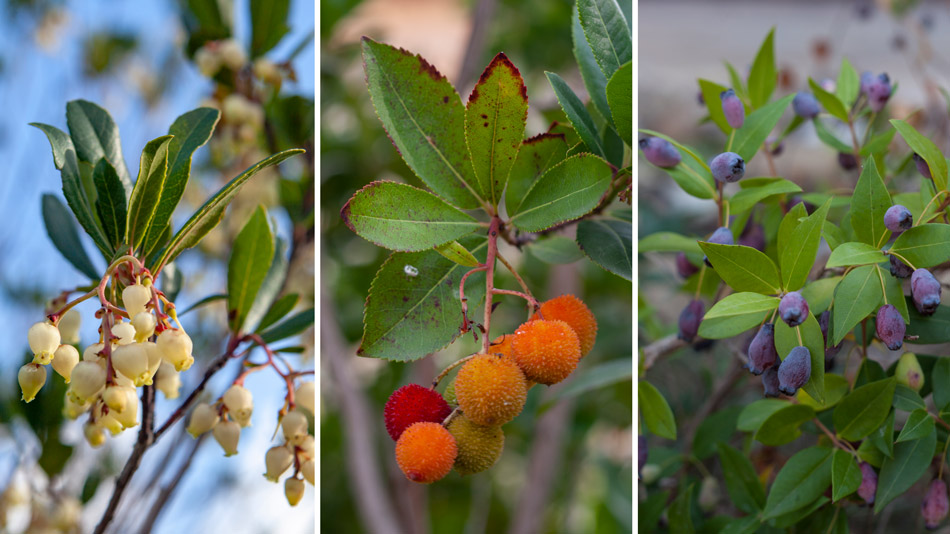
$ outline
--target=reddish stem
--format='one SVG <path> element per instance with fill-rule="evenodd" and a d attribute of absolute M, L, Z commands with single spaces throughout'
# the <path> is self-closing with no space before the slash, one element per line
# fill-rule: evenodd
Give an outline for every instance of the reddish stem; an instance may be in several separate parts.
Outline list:
<path fill-rule="evenodd" d="M 467 278 L 474 273 L 485 271 L 488 269 L 487 265 L 480 265 L 465 273 L 462 277 L 459 286 L 459 296 L 463 318 L 463 323 L 461 331 L 463 334 L 469 331 L 469 321 L 467 315 L 468 308 L 467 304 L 467 300 L 464 295 L 464 288 Z"/>
<path fill-rule="evenodd" d="M 495 261 L 497 253 L 497 240 L 499 232 L 500 220 L 497 216 L 493 216 L 489 227 L 488 238 L 488 248 L 486 260 L 486 293 L 484 309 L 484 317 L 483 321 L 484 333 L 482 342 L 483 346 L 483 353 L 487 353 L 490 345 L 490 325 L 492 309 L 492 302 L 494 286 L 493 282 Z"/>
<path fill-rule="evenodd" d="M 537 311 L 540 305 L 536 299 L 532 296 L 525 293 L 512 290 L 500 289 L 495 288 L 491 291 L 495 294 L 501 294 L 517 296 L 522 298 L 526 300 L 531 306 L 533 311 Z"/>

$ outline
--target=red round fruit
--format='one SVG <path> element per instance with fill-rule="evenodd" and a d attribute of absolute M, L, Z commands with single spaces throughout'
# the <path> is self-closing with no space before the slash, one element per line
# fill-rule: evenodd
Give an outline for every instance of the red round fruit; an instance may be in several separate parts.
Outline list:
<path fill-rule="evenodd" d="M 403 431 L 411 425 L 418 422 L 431 422 L 440 423 L 451 413 L 451 409 L 443 397 L 437 392 L 417 384 L 408 384 L 396 390 L 390 397 L 385 405 L 384 412 L 385 426 L 390 436 L 394 441 L 398 440 Z"/>

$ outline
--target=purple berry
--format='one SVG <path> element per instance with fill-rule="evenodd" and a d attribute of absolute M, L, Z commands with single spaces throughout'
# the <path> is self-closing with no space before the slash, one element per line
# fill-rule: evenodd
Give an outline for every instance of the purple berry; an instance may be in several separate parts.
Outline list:
<path fill-rule="evenodd" d="M 901 348 L 906 330 L 906 326 L 900 313 L 894 305 L 886 304 L 879 309 L 876 318 L 876 336 L 891 350 L 897 350 Z"/>
<path fill-rule="evenodd" d="M 878 113 L 886 104 L 891 95 L 891 84 L 888 75 L 883 73 L 871 80 L 867 87 L 867 94 L 871 110 Z"/>
<path fill-rule="evenodd" d="M 764 395 L 767 397 L 778 397 L 780 392 L 779 388 L 780 386 L 780 382 L 778 376 L 778 366 L 774 365 L 765 370 L 761 376 L 764 389 Z"/>
<path fill-rule="evenodd" d="M 794 112 L 799 116 L 805 119 L 810 119 L 815 117 L 819 114 L 820 110 L 818 102 L 812 93 L 803 91 L 797 93 L 792 102 Z"/>
<path fill-rule="evenodd" d="M 667 140 L 657 137 L 650 137 L 639 140 L 639 146 L 647 160 L 652 164 L 658 167 L 665 168 L 671 168 L 677 166 L 681 160 L 681 156 L 678 150 Z"/>
<path fill-rule="evenodd" d="M 860 93 L 868 97 L 868 90 L 870 86 L 873 82 L 875 78 L 874 74 L 869 71 L 863 71 L 860 76 Z"/>
<path fill-rule="evenodd" d="M 928 179 L 932 179 L 932 175 L 928 163 L 918 154 L 914 152 L 913 157 L 916 167 L 919 173 L 923 176 Z"/>
<path fill-rule="evenodd" d="M 830 311 L 826 310 L 820 314 L 818 321 L 823 336 L 825 351 L 825 362 L 826 370 L 829 370 L 829 367 L 833 366 L 835 356 L 839 352 L 843 342 L 835 346 L 829 346 L 828 338 L 830 322 Z"/>
<path fill-rule="evenodd" d="M 929 529 L 935 529 L 943 520 L 947 516 L 950 509 L 950 500 L 948 500 L 947 484 L 940 479 L 936 479 L 931 482 L 928 490 L 921 504 L 921 513 L 925 521 L 925 526 Z"/>
<path fill-rule="evenodd" d="M 725 152 L 716 156 L 710 163 L 711 170 L 714 178 L 719 182 L 730 183 L 737 182 L 744 176 L 745 168 L 745 162 L 742 157 L 733 152 Z"/>
<path fill-rule="evenodd" d="M 720 93 L 723 112 L 726 118 L 727 122 L 732 128 L 737 129 L 743 125 L 745 114 L 744 106 L 733 89 L 729 89 Z"/>
<path fill-rule="evenodd" d="M 878 476 L 871 465 L 866 462 L 862 462 L 859 464 L 862 475 L 862 480 L 857 492 L 858 496 L 865 500 L 867 504 L 873 504 L 874 502 L 877 486 Z"/>
<path fill-rule="evenodd" d="M 738 241 L 739 245 L 747 246 L 764 252 L 766 246 L 764 228 L 758 224 L 748 224 L 744 230 Z"/>
<path fill-rule="evenodd" d="M 778 354 L 775 347 L 774 338 L 774 323 L 766 323 L 760 329 L 753 339 L 748 350 L 748 368 L 753 374 L 757 375 L 761 374 L 779 361 Z"/>
<path fill-rule="evenodd" d="M 782 393 L 790 396 L 795 394 L 798 389 L 806 384 L 810 378 L 811 368 L 811 359 L 809 350 L 803 346 L 795 346 L 778 367 L 779 389 Z"/>
<path fill-rule="evenodd" d="M 797 326 L 803 323 L 809 314 L 809 307 L 807 302 L 801 294 L 797 291 L 787 293 L 781 300 L 779 305 L 778 312 L 779 316 L 791 327 Z"/>
<path fill-rule="evenodd" d="M 906 278 L 912 276 L 913 270 L 894 255 L 889 255 L 890 269 L 892 276 L 899 278 Z"/>
<path fill-rule="evenodd" d="M 887 229 L 894 233 L 900 233 L 913 227 L 913 216 L 909 210 L 905 206 L 897 204 L 891 207 L 885 212 L 884 219 L 884 224 Z"/>
<path fill-rule="evenodd" d="M 843 152 L 839 152 L 837 158 L 839 165 L 845 170 L 849 171 L 855 169 L 857 166 L 857 160 L 853 154 Z"/>
<path fill-rule="evenodd" d="M 734 238 L 732 233 L 727 227 L 718 227 L 709 238 L 707 242 L 711 243 L 729 245 L 734 245 Z M 708 267 L 713 267 L 709 261 L 707 256 L 704 256 L 704 261 Z"/>
<path fill-rule="evenodd" d="M 941 285 L 928 269 L 921 268 L 915 270 L 911 277 L 911 288 L 913 300 L 916 308 L 921 315 L 932 315 L 936 310 L 940 302 L 941 290 Z"/>
<path fill-rule="evenodd" d="M 699 268 L 691 263 L 684 252 L 679 252 L 676 257 L 676 266 L 679 276 L 685 279 L 688 278 L 700 270 Z"/>
<path fill-rule="evenodd" d="M 702 300 L 691 300 L 688 304 L 682 311 L 679 318 L 679 330 L 678 337 L 687 342 L 692 342 L 697 333 L 704 316 L 705 310 Z"/>
<path fill-rule="evenodd" d="M 641 434 L 638 437 L 638 473 L 641 471 L 646 462 L 648 455 L 648 447 L 646 437 Z"/>

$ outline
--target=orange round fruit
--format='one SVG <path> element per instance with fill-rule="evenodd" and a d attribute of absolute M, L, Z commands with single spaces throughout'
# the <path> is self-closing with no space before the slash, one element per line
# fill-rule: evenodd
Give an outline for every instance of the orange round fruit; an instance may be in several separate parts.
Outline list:
<path fill-rule="evenodd" d="M 458 404 L 463 413 L 476 424 L 487 426 L 497 426 L 509 422 L 521 412 L 526 401 L 527 387 L 524 374 L 517 364 L 510 358 L 493 354 L 479 354 L 462 366 L 455 379 L 455 391 Z"/>
<path fill-rule="evenodd" d="M 548 300 L 542 304 L 539 311 L 532 315 L 529 321 L 539 319 L 564 321 L 574 330 L 579 339 L 582 358 L 588 354 L 594 345 L 598 327 L 596 319 L 588 307 L 579 299 L 573 295 L 567 294 Z"/>
<path fill-rule="evenodd" d="M 417 422 L 405 429 L 397 440 L 395 452 L 398 465 L 409 480 L 419 483 L 432 483 L 446 476 L 452 468 L 458 454 L 458 450 L 455 439 L 449 431 L 439 423 L 429 422 Z"/>
<path fill-rule="evenodd" d="M 566 322 L 558 320 L 533 320 L 525 323 L 518 328 L 512 342 L 512 357 L 524 373 L 527 379 L 542 384 L 551 385 L 562 381 L 576 369 L 581 353 L 580 345 L 577 334 Z"/>

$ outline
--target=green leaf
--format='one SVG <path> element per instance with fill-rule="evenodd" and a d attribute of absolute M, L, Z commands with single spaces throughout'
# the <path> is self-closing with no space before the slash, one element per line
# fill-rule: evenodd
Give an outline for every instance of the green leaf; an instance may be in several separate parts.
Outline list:
<path fill-rule="evenodd" d="M 757 516 L 749 516 L 733 520 L 724 527 L 718 534 L 753 534 L 762 526 Z"/>
<path fill-rule="evenodd" d="M 126 197 L 130 194 L 132 189 L 131 177 L 127 168 L 122 152 L 118 128 L 112 118 L 107 111 L 96 104 L 85 100 L 74 100 L 67 103 L 67 123 L 72 141 L 75 147 L 78 160 L 94 165 L 101 158 L 106 158 L 115 168 L 124 188 Z"/>
<path fill-rule="evenodd" d="M 637 386 L 639 407 L 644 421 L 651 432 L 656 435 L 675 441 L 677 433 L 676 425 L 673 413 L 664 397 L 655 387 L 645 380 L 640 380 Z"/>
<path fill-rule="evenodd" d="M 950 306 L 938 306 L 936 311 L 933 315 L 927 316 L 920 315 L 917 311 L 914 305 L 907 306 L 909 317 L 909 321 L 907 327 L 906 335 L 911 336 L 919 336 L 915 343 L 920 344 L 929 344 L 944 343 L 950 341 Z"/>
<path fill-rule="evenodd" d="M 733 503 L 738 509 L 750 514 L 755 514 L 764 507 L 766 500 L 762 485 L 749 459 L 738 450 L 723 442 L 718 442 L 717 446 L 728 493 Z"/>
<path fill-rule="evenodd" d="M 259 333 L 277 322 L 290 313 L 297 304 L 299 300 L 299 294 L 294 293 L 284 295 L 275 301 L 268 310 L 257 326 L 256 332 Z"/>
<path fill-rule="evenodd" d="M 725 134 L 730 134 L 732 129 L 725 117 L 722 107 L 720 94 L 727 89 L 726 87 L 705 79 L 699 79 L 698 81 L 703 98 L 709 113 L 710 120 L 720 128 Z"/>
<path fill-rule="evenodd" d="M 854 327 L 876 310 L 883 296 L 883 291 L 877 273 L 877 267 L 873 265 L 868 265 L 856 268 L 846 275 L 836 288 L 833 307 L 834 345 L 838 345 Z"/>
<path fill-rule="evenodd" d="M 673 178 L 676 183 L 687 193 L 697 198 L 704 199 L 713 199 L 715 196 L 715 186 L 712 184 L 713 180 L 712 175 L 704 170 L 695 163 L 684 160 L 674 167 L 661 169 Z"/>
<path fill-rule="evenodd" d="M 824 278 L 816 280 L 805 285 L 800 292 L 809 304 L 809 308 L 812 313 L 820 315 L 823 312 L 828 309 L 838 283 L 842 280 L 843 276 L 833 276 L 835 277 Z"/>
<path fill-rule="evenodd" d="M 828 244 L 830 249 L 834 250 L 843 243 L 847 241 L 843 231 L 839 227 L 827 220 L 823 224 L 822 236 Z"/>
<path fill-rule="evenodd" d="M 375 110 L 390 138 L 407 164 L 425 184 L 437 194 L 462 209 L 478 208 L 483 202 L 474 189 L 477 184 L 464 135 L 465 110 L 454 88 L 439 71 L 420 56 L 364 37 L 362 41 L 362 53 L 368 88 Z"/>
<path fill-rule="evenodd" d="M 839 139 L 827 129 L 819 116 L 812 119 L 816 134 L 820 141 L 838 152 L 849 154 L 853 154 L 853 146 L 850 146 Z"/>
<path fill-rule="evenodd" d="M 107 238 L 110 242 L 114 249 L 118 249 L 124 238 L 126 226 L 126 201 L 124 189 L 115 170 L 105 158 L 98 160 L 93 172 L 93 178 L 97 193 L 95 204 L 96 210 Z"/>
<path fill-rule="evenodd" d="M 881 250 L 871 245 L 859 242 L 848 242 L 840 245 L 833 250 L 826 264 L 826 268 L 857 265 L 875 264 L 887 261 L 887 258 Z"/>
<path fill-rule="evenodd" d="M 878 277 L 884 281 L 885 287 L 884 297 L 887 303 L 895 306 L 901 315 L 906 325 L 910 321 L 909 311 L 904 294 L 903 285 L 900 279 L 889 275 L 889 271 L 877 265 Z M 885 303 L 882 301 L 881 306 Z"/>
<path fill-rule="evenodd" d="M 137 179 L 129 200 L 128 221 L 125 236 L 126 242 L 134 249 L 139 250 L 139 246 L 143 243 L 147 231 L 151 225 L 167 178 L 168 158 L 168 145 L 172 138 L 171 134 L 151 140 L 143 150 Z"/>
<path fill-rule="evenodd" d="M 667 514 L 670 534 L 695 534 L 695 529 L 691 518 L 692 496 L 694 489 L 694 484 L 690 484 L 687 488 L 680 493 L 671 503 L 668 509 Z"/>
<path fill-rule="evenodd" d="M 950 358 L 938 358 L 935 364 L 930 377 L 933 389 L 933 400 L 937 409 L 941 411 L 950 404 Z"/>
<path fill-rule="evenodd" d="M 572 31 L 573 53 L 586 89 L 595 108 L 611 125 L 612 117 L 606 94 L 607 78 L 601 70 L 585 37 L 576 3 L 573 7 L 573 17 Z"/>
<path fill-rule="evenodd" d="M 638 131 L 645 134 L 661 138 L 666 140 L 672 144 L 678 149 L 692 158 L 692 160 L 708 174 L 710 188 L 715 192 L 715 184 L 711 174 L 711 169 L 704 159 L 698 155 L 696 151 L 666 135 L 652 130 L 640 128 Z"/>
<path fill-rule="evenodd" d="M 678 234 L 673 232 L 656 232 L 638 240 L 638 253 L 655 251 L 668 252 L 685 252 L 690 254 L 701 255 L 702 251 L 696 239 Z"/>
<path fill-rule="evenodd" d="M 478 260 L 463 246 L 456 241 L 454 241 L 435 247 L 435 250 L 444 257 L 460 265 L 467 267 L 477 267 L 479 264 Z"/>
<path fill-rule="evenodd" d="M 152 251 L 162 244 L 162 238 L 167 231 L 171 237 L 169 224 L 173 213 L 181 199 L 190 176 L 193 153 L 210 139 L 221 113 L 215 108 L 198 108 L 177 117 L 169 129 L 169 134 L 174 136 L 167 145 L 168 157 L 168 170 L 164 185 L 160 190 L 158 202 L 142 243 L 142 250 Z"/>
<path fill-rule="evenodd" d="M 850 391 L 850 385 L 844 377 L 834 374 L 824 374 L 825 397 L 823 402 L 818 402 L 803 389 L 799 389 L 796 396 L 800 404 L 812 407 L 816 412 L 826 410 L 835 406 Z"/>
<path fill-rule="evenodd" d="M 896 132 L 896 129 L 890 128 L 889 129 L 871 138 L 860 150 L 860 156 L 865 157 L 885 151 L 890 144 Z"/>
<path fill-rule="evenodd" d="M 287 257 L 287 242 L 277 236 L 272 260 L 265 276 L 243 322 L 243 331 L 252 332 L 261 329 L 261 321 L 271 310 L 284 286 L 289 266 L 289 261 Z"/>
<path fill-rule="evenodd" d="M 690 447 L 693 455 L 702 462 L 716 453 L 716 445 L 720 442 L 729 442 L 736 431 L 736 425 L 738 417 L 743 408 L 742 406 L 731 406 L 714 412 L 699 423 Z"/>
<path fill-rule="evenodd" d="M 445 347 L 460 335 L 461 303 L 457 294 L 461 278 L 469 269 L 448 260 L 433 250 L 412 253 L 394 253 L 382 264 L 371 285 L 364 313 L 364 331 L 358 355 L 400 361 L 416 360 Z M 478 317 L 475 311 L 484 295 L 484 273 L 477 273 L 467 278 L 465 296 L 469 304 L 469 317 Z M 475 236 L 462 240 L 462 244 L 475 254 L 483 257 L 488 241 Z"/>
<path fill-rule="evenodd" d="M 893 378 L 873 382 L 857 388 L 844 398 L 835 409 L 833 415 L 834 425 L 838 436 L 849 441 L 857 441 L 868 435 L 880 426 L 886 419 L 890 410 L 896 384 Z"/>
<path fill-rule="evenodd" d="M 517 212 L 525 196 L 540 176 L 551 167 L 562 161 L 565 157 L 568 148 L 564 134 L 543 133 L 523 141 L 509 173 L 507 190 L 505 194 L 506 204 L 506 210 L 509 215 Z"/>
<path fill-rule="evenodd" d="M 890 250 L 893 253 L 897 254 L 905 259 L 916 268 L 923 268 L 932 267 L 946 261 L 950 256 L 950 225 L 933 223 L 916 226 L 905 231 L 898 236 Z"/>
<path fill-rule="evenodd" d="M 100 274 L 90 260 L 84 249 L 77 230 L 75 221 L 66 207 L 57 197 L 51 194 L 44 193 L 41 200 L 43 220 L 50 240 L 63 256 L 79 271 L 92 280 L 100 279 Z"/>
<path fill-rule="evenodd" d="M 184 310 L 178 313 L 179 317 L 187 314 L 199 308 L 215 302 L 223 300 L 227 300 L 228 296 L 222 293 L 220 294 L 215 294 L 209 295 L 201 299 L 188 307 Z"/>
<path fill-rule="evenodd" d="M 252 59 L 261 56 L 277 45 L 290 29 L 287 23 L 289 11 L 289 0 L 250 0 L 251 31 L 250 55 Z"/>
<path fill-rule="evenodd" d="M 727 245 L 704 242 L 700 242 L 699 246 L 706 254 L 710 262 L 723 280 L 736 291 L 746 291 L 759 293 L 767 295 L 779 293 L 782 285 L 777 268 L 770 258 L 755 248 L 739 245 Z"/>
<path fill-rule="evenodd" d="M 889 458 L 893 458 L 894 436 L 894 427 L 895 411 L 891 409 L 883 425 L 874 430 L 865 440 L 870 443 L 885 456 Z M 880 467 L 880 462 L 875 466 Z"/>
<path fill-rule="evenodd" d="M 614 123 L 618 133 L 628 146 L 633 146 L 632 139 L 632 126 L 633 122 L 632 113 L 632 83 L 633 75 L 631 62 L 627 62 L 612 76 L 606 86 L 607 98 Z"/>
<path fill-rule="evenodd" d="M 528 232 L 537 232 L 584 216 L 595 208 L 610 185 L 612 173 L 609 165 L 599 157 L 589 154 L 582 154 L 568 158 L 546 171 L 535 183 L 526 195 L 518 212 L 510 217 L 509 222 L 521 230 Z"/>
<path fill-rule="evenodd" d="M 894 457 L 884 459 L 879 475 L 874 507 L 874 513 L 880 512 L 890 501 L 906 492 L 918 479 L 925 474 L 932 461 L 936 448 L 936 432 L 932 432 L 921 439 L 902 442 L 894 445 Z"/>
<path fill-rule="evenodd" d="M 849 119 L 847 109 L 838 96 L 825 90 L 811 78 L 809 77 L 808 81 L 810 87 L 816 98 L 822 105 L 828 113 L 844 122 L 848 122 Z"/>
<path fill-rule="evenodd" d="M 911 412 L 917 409 L 926 408 L 926 405 L 921 397 L 917 392 L 902 384 L 898 384 L 895 389 L 893 401 L 893 405 L 896 409 L 908 412 Z"/>
<path fill-rule="evenodd" d="M 579 136 L 586 146 L 597 155 L 605 157 L 605 151 L 596 126 L 586 108 L 580 99 L 560 76 L 552 72 L 544 72 L 554 91 L 562 109 L 565 113 Z"/>
<path fill-rule="evenodd" d="M 740 414 L 737 423 L 737 428 L 741 431 L 755 433 L 767 418 L 779 410 L 792 404 L 787 401 L 779 399 L 771 399 L 767 398 L 755 401 L 747 405 Z"/>
<path fill-rule="evenodd" d="M 832 501 L 836 502 L 856 491 L 860 486 L 862 479 L 862 474 L 859 466 L 852 455 L 845 451 L 840 449 L 835 449 L 832 458 Z"/>
<path fill-rule="evenodd" d="M 225 209 L 239 189 L 253 176 L 262 169 L 278 164 L 290 157 L 303 152 L 301 149 L 290 149 L 271 156 L 255 164 L 233 179 L 214 195 L 186 221 L 183 227 L 173 236 L 168 245 L 155 262 L 157 269 L 152 269 L 152 273 L 158 273 L 164 265 L 173 260 L 183 251 L 194 246 L 218 224 L 224 215 Z"/>
<path fill-rule="evenodd" d="M 729 199 L 729 205 L 732 212 L 739 213 L 749 210 L 762 201 L 770 197 L 782 194 L 802 192 L 802 190 L 797 184 L 782 178 L 747 178 L 739 182 L 742 189 Z"/>
<path fill-rule="evenodd" d="M 922 438 L 935 432 L 935 423 L 925 408 L 920 408 L 911 412 L 900 433 L 895 443 L 899 443 Z"/>
<path fill-rule="evenodd" d="M 623 64 L 632 61 L 632 37 L 623 14 L 616 0 L 577 0 L 577 7 L 579 12 L 581 26 L 595 58 L 605 76 L 609 79 Z"/>
<path fill-rule="evenodd" d="M 736 335 L 759 325 L 769 313 L 778 307 L 780 301 L 779 297 L 767 296 L 751 292 L 742 292 L 729 295 L 714 304 L 712 308 L 705 314 L 699 329 L 699 335 L 707 339 L 725 339 Z"/>
<path fill-rule="evenodd" d="M 747 116 L 742 126 L 736 132 L 732 148 L 734 152 L 738 154 L 747 162 L 751 161 L 762 146 L 768 136 L 775 126 L 794 97 L 793 95 L 788 95 L 780 100 L 770 103 L 753 112 Z"/>
<path fill-rule="evenodd" d="M 577 244 L 582 252 L 592 261 L 607 271 L 632 282 L 633 251 L 632 246 L 632 229 L 629 222 L 608 218 L 599 217 L 582 221 L 577 226 L 576 236 Z"/>
<path fill-rule="evenodd" d="M 101 251 L 104 257 L 111 258 L 113 251 L 108 239 L 94 215 L 86 192 L 83 185 L 76 154 L 70 149 L 64 153 L 64 165 L 61 171 L 63 188 L 63 193 L 68 205 L 82 227 Z"/>
<path fill-rule="evenodd" d="M 776 321 L 775 328 L 775 346 L 779 355 L 783 360 L 795 346 L 803 345 L 809 350 L 811 363 L 810 380 L 802 387 L 817 403 L 825 403 L 824 364 L 824 339 L 819 325 L 813 313 L 809 313 L 805 321 L 800 325 L 794 328 L 790 327 L 783 321 Z"/>
<path fill-rule="evenodd" d="M 904 121 L 893 118 L 890 122 L 913 151 L 922 157 L 927 163 L 935 185 L 938 191 L 947 189 L 948 164 L 946 159 L 935 143 Z"/>
<path fill-rule="evenodd" d="M 571 397 L 633 379 L 633 366 L 630 360 L 625 358 L 620 358 L 597 364 L 597 365 L 578 370 L 577 374 L 564 388 L 559 390 L 549 402 Z"/>
<path fill-rule="evenodd" d="M 314 309 L 310 308 L 296 314 L 259 334 L 265 343 L 271 344 L 299 334 L 314 324 Z"/>
<path fill-rule="evenodd" d="M 836 95 L 846 108 L 850 109 L 858 98 L 860 87 L 860 81 L 858 73 L 848 60 L 847 58 L 842 58 L 841 66 L 839 72 L 836 84 Z"/>
<path fill-rule="evenodd" d="M 774 43 L 774 26 L 769 32 L 762 43 L 751 67 L 748 79 L 748 93 L 753 108 L 757 109 L 767 103 L 777 83 L 777 71 L 775 66 Z"/>
<path fill-rule="evenodd" d="M 831 483 L 831 449 L 818 447 L 811 447 L 798 452 L 789 459 L 779 472 L 769 492 L 761 520 L 767 520 L 804 508 L 821 496 Z"/>
<path fill-rule="evenodd" d="M 46 124 L 33 122 L 28 124 L 39 129 L 45 133 L 51 146 L 53 154 L 55 167 L 60 171 L 66 163 L 65 154 L 67 150 L 71 150 L 75 153 L 75 148 L 71 139 L 68 134 L 57 128 Z"/>
<path fill-rule="evenodd" d="M 533 242 L 525 247 L 528 252 L 541 261 L 548 264 L 567 264 L 572 263 L 584 257 L 584 255 L 575 241 L 565 236 L 553 235 Z"/>
<path fill-rule="evenodd" d="M 814 418 L 816 414 L 811 407 L 798 404 L 791 404 L 775 412 L 764 420 L 754 435 L 754 439 L 768 446 L 780 446 L 795 440 L 802 434 L 799 428 L 801 424 Z"/>
<path fill-rule="evenodd" d="M 493 206 L 497 207 L 523 139 L 527 115 L 528 102 L 526 89 L 520 73 L 504 53 L 499 53 L 482 73 L 469 98 L 465 113 L 465 136 L 480 193 Z"/>
<path fill-rule="evenodd" d="M 868 158 L 859 178 L 852 197 L 851 208 L 851 219 L 856 239 L 871 246 L 881 248 L 890 232 L 884 225 L 883 218 L 886 211 L 892 204 L 890 196 L 874 162 L 873 158 Z"/>
<path fill-rule="evenodd" d="M 259 290 L 267 275 L 274 258 L 274 240 L 265 209 L 261 205 L 252 215 L 237 236 L 233 245 L 228 267 L 227 287 L 228 291 L 228 314 L 231 331 L 237 333 L 244 332 L 245 320 Z M 252 325 L 248 330 L 254 330 Z"/>
<path fill-rule="evenodd" d="M 784 245 L 780 242 L 780 265 L 784 290 L 789 291 L 799 290 L 804 285 L 815 260 L 820 241 L 824 221 L 830 207 L 830 200 L 794 228 L 790 237 Z"/>

